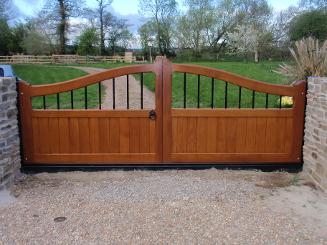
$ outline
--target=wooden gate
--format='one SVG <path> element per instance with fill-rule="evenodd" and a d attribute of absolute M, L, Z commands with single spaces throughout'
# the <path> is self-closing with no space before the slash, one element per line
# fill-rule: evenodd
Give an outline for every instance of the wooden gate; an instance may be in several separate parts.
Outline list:
<path fill-rule="evenodd" d="M 97 164 L 184 163 L 300 163 L 302 159 L 302 146 L 306 83 L 302 80 L 289 85 L 277 85 L 260 82 L 215 69 L 193 65 L 173 64 L 167 59 L 158 57 L 154 64 L 128 66 L 114 69 L 65 82 L 47 85 L 32 86 L 23 81 L 19 81 L 20 114 L 24 164 Z M 143 101 L 144 73 L 153 73 L 155 84 L 155 108 L 144 108 Z M 137 76 L 140 81 L 140 109 L 129 108 L 129 92 L 128 87 L 129 75 Z M 126 109 L 115 109 L 115 78 L 126 76 Z M 111 79 L 111 90 L 105 90 L 112 92 L 112 108 L 102 108 L 102 89 L 101 81 Z M 188 106 L 187 87 L 192 85 L 186 80 L 190 76 L 196 76 L 197 93 L 194 105 Z M 88 91 L 93 85 L 98 87 L 97 104 L 88 107 Z M 83 109 L 74 107 L 74 93 L 80 93 L 83 87 L 85 101 Z M 207 91 L 211 100 L 205 106 L 201 101 L 201 88 L 211 89 L 211 93 Z M 54 96 L 57 105 L 55 109 L 47 107 L 46 96 Z M 33 97 L 39 97 L 39 109 L 32 109 Z M 70 108 L 60 102 L 61 97 L 70 98 Z M 175 106 L 175 98 L 182 100 L 181 106 Z M 285 107 L 283 97 L 292 102 Z M 223 101 L 221 105 L 216 104 L 218 96 Z M 173 88 L 176 78 L 181 85 Z M 181 98 L 172 94 L 176 92 L 184 95 Z M 242 103 L 244 98 L 251 101 L 247 104 Z M 228 97 L 232 93 L 233 97 L 234 102 Z"/>

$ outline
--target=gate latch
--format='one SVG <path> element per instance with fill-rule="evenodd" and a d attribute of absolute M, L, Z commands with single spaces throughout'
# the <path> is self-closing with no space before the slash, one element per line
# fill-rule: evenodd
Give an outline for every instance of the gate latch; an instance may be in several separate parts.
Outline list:
<path fill-rule="evenodd" d="M 151 120 L 155 120 L 156 118 L 156 114 L 155 110 L 151 110 L 149 113 L 149 117 Z"/>

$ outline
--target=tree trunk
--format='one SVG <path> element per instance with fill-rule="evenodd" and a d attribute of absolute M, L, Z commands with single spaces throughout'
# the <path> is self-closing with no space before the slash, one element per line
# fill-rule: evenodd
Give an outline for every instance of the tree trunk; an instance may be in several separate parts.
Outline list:
<path fill-rule="evenodd" d="M 255 63 L 258 63 L 259 61 L 259 55 L 258 50 L 259 49 L 255 48 L 254 53 L 254 59 Z"/>
<path fill-rule="evenodd" d="M 65 5 L 64 0 L 58 0 L 59 2 L 59 6 L 60 22 L 58 27 L 59 41 L 60 54 L 65 54 L 66 42 L 66 32 L 67 28 L 66 13 Z"/>

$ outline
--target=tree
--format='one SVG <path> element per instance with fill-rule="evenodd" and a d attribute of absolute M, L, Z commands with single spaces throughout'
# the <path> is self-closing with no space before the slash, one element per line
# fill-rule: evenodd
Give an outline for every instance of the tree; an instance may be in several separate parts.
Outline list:
<path fill-rule="evenodd" d="M 0 18 L 0 55 L 8 55 L 10 51 L 9 48 L 9 47 L 11 40 L 12 37 L 10 29 L 7 22 L 3 17 L 1 20 Z"/>
<path fill-rule="evenodd" d="M 153 23 L 156 31 L 156 39 L 160 54 L 163 55 L 165 54 L 168 55 L 171 53 L 171 49 L 173 28 L 173 23 L 175 16 L 177 12 L 177 2 L 174 0 L 140 0 L 139 5 L 140 13 L 146 16 L 148 16 Z"/>
<path fill-rule="evenodd" d="M 127 41 L 132 38 L 132 34 L 129 32 L 127 22 L 125 19 L 121 19 L 114 16 L 109 13 L 107 13 L 104 17 L 104 21 L 105 31 L 107 35 L 107 39 L 109 43 L 109 46 L 111 49 L 112 54 L 115 55 L 115 49 L 119 43 L 121 44 L 125 43 L 125 45 Z"/>
<path fill-rule="evenodd" d="M 96 55 L 98 54 L 99 46 L 99 36 L 96 29 L 94 28 L 86 28 L 78 38 L 78 48 L 77 50 L 78 54 L 83 55 Z"/>
<path fill-rule="evenodd" d="M 212 0 L 187 0 L 186 2 L 188 9 L 186 15 L 180 17 L 177 26 L 177 36 L 178 42 L 184 46 L 191 47 L 194 51 L 195 56 L 199 56 L 200 54 L 201 47 L 206 44 L 206 39 L 207 31 L 212 27 L 213 23 L 214 8 L 213 7 Z"/>
<path fill-rule="evenodd" d="M 149 21 L 145 23 L 138 29 L 138 33 L 140 37 L 140 43 L 143 50 L 143 54 L 147 57 L 149 54 L 149 43 L 151 43 L 152 44 L 155 39 L 155 31 L 154 27 L 153 22 Z M 149 56 L 149 60 L 151 60 L 150 58 Z"/>
<path fill-rule="evenodd" d="M 74 17 L 78 17 L 82 12 L 82 7 L 84 4 L 84 0 L 47 0 L 41 12 L 41 16 L 42 15 L 52 24 L 52 28 L 56 30 L 56 33 L 58 37 L 59 47 L 59 52 L 63 54 L 66 52 L 66 45 L 67 43 L 70 24 L 69 25 L 70 18 Z"/>
<path fill-rule="evenodd" d="M 100 55 L 104 55 L 105 51 L 105 33 L 104 29 L 105 29 L 104 17 L 106 8 L 112 3 L 112 0 L 96 0 L 98 4 L 98 8 L 97 11 L 99 20 L 100 38 Z"/>
<path fill-rule="evenodd" d="M 22 44 L 27 54 L 34 55 L 43 55 L 48 54 L 51 52 L 51 48 L 45 37 L 35 30 L 31 30 L 28 34 L 24 39 Z"/>
<path fill-rule="evenodd" d="M 295 41 L 300 39 L 304 37 L 308 37 L 311 36 L 316 38 L 320 40 L 326 40 L 327 38 L 327 12 L 320 10 L 314 10 L 294 17 L 290 25 L 289 33 L 291 40 Z"/>

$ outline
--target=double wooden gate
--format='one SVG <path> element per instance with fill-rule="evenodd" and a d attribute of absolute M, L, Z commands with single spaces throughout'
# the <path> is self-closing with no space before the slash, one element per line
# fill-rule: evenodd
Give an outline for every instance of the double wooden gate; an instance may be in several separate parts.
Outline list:
<path fill-rule="evenodd" d="M 173 64 L 165 58 L 159 56 L 154 64 L 138 65 L 118 68 L 64 82 L 46 85 L 32 86 L 23 81 L 19 81 L 19 101 L 24 164 L 93 164 L 200 163 L 300 163 L 302 159 L 302 143 L 306 85 L 304 81 L 295 82 L 291 85 L 277 85 L 264 83 L 215 69 L 191 65 Z M 143 73 L 154 73 L 155 108 L 145 108 L 143 98 L 145 78 Z M 140 108 L 132 109 L 130 105 L 129 79 L 132 75 L 140 79 Z M 191 86 L 185 78 L 191 74 L 196 75 L 198 92 L 195 100 L 196 108 L 187 108 L 187 86 Z M 212 104 L 207 108 L 201 108 L 200 98 L 201 94 L 201 77 L 207 77 L 206 83 L 210 82 Z M 116 105 L 117 93 L 115 93 L 119 78 L 126 77 L 126 92 L 119 96 L 126 96 L 126 109 L 119 109 Z M 176 72 L 181 86 L 176 86 L 183 96 L 180 108 L 173 108 L 172 104 L 173 76 Z M 111 100 L 112 108 L 103 108 L 104 90 L 101 81 L 110 80 L 110 88 L 106 85 L 106 93 L 112 92 Z M 222 82 L 222 106 L 213 105 L 217 100 L 217 81 Z M 228 107 L 230 92 L 237 93 L 238 102 L 233 103 L 233 108 Z M 252 94 L 250 106 L 243 107 L 242 100 L 246 94 L 247 100 Z M 283 98 L 291 99 L 291 107 L 283 108 Z M 85 99 L 84 109 L 75 105 L 81 105 L 81 94 Z M 256 108 L 256 99 L 260 100 L 259 108 Z M 55 106 L 49 105 L 49 100 L 55 103 Z M 99 91 L 95 99 L 94 91 Z M 92 106 L 88 105 L 93 99 Z M 63 99 L 67 100 L 63 106 Z"/>

